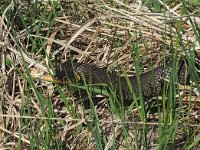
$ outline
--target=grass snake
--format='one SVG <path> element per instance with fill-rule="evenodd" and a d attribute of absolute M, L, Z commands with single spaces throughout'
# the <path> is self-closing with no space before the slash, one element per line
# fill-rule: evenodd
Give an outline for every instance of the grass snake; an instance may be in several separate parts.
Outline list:
<path fill-rule="evenodd" d="M 67 61 L 57 65 L 56 70 L 56 78 L 61 81 L 71 80 L 73 82 L 80 82 L 84 80 L 91 84 L 104 83 L 108 85 L 110 87 L 115 91 L 118 98 L 122 95 L 124 100 L 129 102 L 132 101 L 132 93 L 128 85 L 127 78 L 124 76 L 119 76 L 119 73 L 115 71 L 110 72 L 105 68 L 100 68 L 92 64 L 85 63 L 81 63 L 75 62 Z M 140 83 L 143 94 L 145 100 L 153 97 L 161 93 L 163 83 L 165 78 L 169 79 L 170 75 L 172 72 L 172 68 L 175 68 L 177 70 L 176 73 L 178 77 L 178 79 L 180 83 L 184 83 L 186 78 L 186 65 L 185 61 L 181 61 L 179 64 L 177 69 L 174 67 L 172 62 L 168 63 L 165 65 L 157 67 L 140 75 Z M 135 95 L 139 96 L 140 89 L 139 91 L 139 85 L 136 76 L 130 76 L 132 77 L 128 77 Z"/>

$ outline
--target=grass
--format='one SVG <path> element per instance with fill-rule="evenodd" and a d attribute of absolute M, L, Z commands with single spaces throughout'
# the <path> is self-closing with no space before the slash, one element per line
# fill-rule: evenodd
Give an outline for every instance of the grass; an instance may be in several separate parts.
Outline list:
<path fill-rule="evenodd" d="M 69 2 L 46 1 L 24 2 L 13 0 L 6 0 L 0 3 L 0 35 L 1 68 L 0 75 L 0 145 L 2 149 L 121 149 L 196 149 L 200 148 L 199 119 L 198 110 L 200 106 L 200 100 L 197 95 L 200 90 L 199 83 L 199 60 L 199 27 L 198 2 L 176 1 L 172 3 L 168 1 L 141 1 L 141 3 L 135 3 L 116 1 L 98 1 L 87 3 L 77 1 Z M 117 104 L 116 91 L 101 83 L 97 85 L 87 84 L 79 85 L 72 83 L 62 86 L 44 79 L 44 77 L 55 74 L 55 54 L 62 52 L 61 61 L 70 60 L 94 64 L 108 67 L 108 70 L 117 70 L 121 67 L 121 72 L 126 78 L 130 89 L 133 93 L 133 103 L 125 108 L 123 97 L 119 100 L 123 103 Z M 169 82 L 165 81 L 161 95 L 156 95 L 151 104 L 144 101 L 141 84 L 140 74 L 155 67 L 160 63 L 166 63 L 168 58 L 174 59 L 174 63 Z M 182 57 L 186 58 L 193 83 L 189 85 L 183 85 L 177 84 L 178 61 Z M 139 97 L 135 97 L 128 75 L 136 75 L 140 92 Z M 76 96 L 72 94 L 73 89 L 84 90 L 86 95 Z M 94 94 L 104 94 L 104 98 L 96 104 Z M 172 10 L 169 16 L 169 9 Z"/>

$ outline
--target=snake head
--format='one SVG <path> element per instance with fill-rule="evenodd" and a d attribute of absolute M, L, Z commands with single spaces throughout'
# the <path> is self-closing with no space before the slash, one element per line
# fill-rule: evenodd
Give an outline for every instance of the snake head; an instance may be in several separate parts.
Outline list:
<path fill-rule="evenodd" d="M 65 61 L 67 62 L 57 64 L 56 69 L 56 76 L 55 74 L 56 79 L 62 83 L 74 83 L 80 80 L 80 75 L 76 72 L 76 68 L 80 65 L 77 63 L 73 62 L 73 63 L 70 61 Z"/>

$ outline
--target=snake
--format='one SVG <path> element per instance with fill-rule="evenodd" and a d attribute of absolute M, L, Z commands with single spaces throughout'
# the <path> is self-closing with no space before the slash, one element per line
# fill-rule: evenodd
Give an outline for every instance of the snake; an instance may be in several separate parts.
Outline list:
<path fill-rule="evenodd" d="M 82 63 L 67 61 L 65 62 L 57 64 L 55 77 L 60 81 L 67 81 L 83 83 L 83 80 L 88 82 L 90 84 L 95 84 L 102 83 L 107 85 L 116 93 L 116 97 L 119 98 L 123 96 L 124 101 L 129 102 L 131 102 L 133 98 L 133 93 L 137 98 L 141 92 L 139 91 L 142 89 L 143 96 L 145 100 L 149 99 L 157 95 L 159 95 L 162 90 L 163 82 L 164 84 L 165 79 L 169 79 L 175 64 L 172 61 L 163 65 L 156 67 L 153 69 L 146 72 L 140 74 L 139 77 L 139 81 L 137 76 L 125 76 L 127 75 L 122 76 L 121 77 L 117 71 L 113 71 L 109 72 L 106 68 L 100 68 L 93 64 L 87 63 Z M 179 63 L 179 64 L 176 70 L 177 70 L 178 81 L 183 84 L 187 79 L 188 81 L 188 76 L 186 76 L 186 64 L 184 60 Z"/>

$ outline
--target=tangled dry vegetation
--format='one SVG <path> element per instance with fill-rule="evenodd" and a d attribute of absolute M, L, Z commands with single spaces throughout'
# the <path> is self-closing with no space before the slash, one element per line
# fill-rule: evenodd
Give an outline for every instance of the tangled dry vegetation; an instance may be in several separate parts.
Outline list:
<path fill-rule="evenodd" d="M 95 64 L 100 67 L 108 67 L 108 69 L 115 69 L 120 65 L 124 66 L 129 74 L 133 75 L 135 72 L 131 47 L 130 43 L 137 43 L 139 47 L 139 60 L 143 70 L 150 70 L 149 61 L 155 67 L 162 61 L 165 56 L 171 56 L 174 51 L 184 56 L 184 51 L 177 43 L 177 29 L 181 34 L 181 39 L 183 44 L 186 48 L 199 54 L 200 48 L 191 21 L 200 24 L 200 18 L 195 11 L 189 12 L 188 10 L 188 15 L 180 15 L 183 7 L 180 3 L 168 4 L 164 4 L 160 1 L 160 6 L 164 9 L 166 9 L 165 13 L 154 13 L 139 0 L 133 3 L 126 4 L 117 0 L 113 0 L 114 4 L 104 1 L 97 2 L 93 1 L 76 3 L 68 2 L 62 2 L 58 5 L 59 13 L 55 18 L 51 26 L 46 26 L 46 20 L 41 21 L 42 16 L 40 10 L 43 7 L 38 8 L 38 15 L 34 23 L 25 27 L 22 23 L 13 2 L 8 6 L 0 16 L 0 43 L 1 59 L 0 78 L 1 88 L 0 92 L 1 96 L 0 106 L 0 130 L 1 148 L 17 148 L 19 145 L 19 139 L 21 138 L 23 148 L 30 149 L 31 138 L 35 137 L 38 148 L 42 145 L 42 140 L 38 132 L 46 132 L 46 121 L 50 115 L 52 123 L 52 128 L 53 132 L 52 139 L 47 142 L 51 148 L 56 148 L 55 141 L 59 141 L 63 144 L 62 147 L 68 149 L 97 149 L 98 146 L 93 135 L 94 129 L 86 128 L 92 121 L 91 115 L 89 117 L 90 110 L 73 101 L 67 96 L 65 86 L 62 90 L 71 105 L 73 105 L 74 111 L 78 117 L 73 117 L 63 101 L 63 98 L 58 91 L 55 83 L 46 81 L 49 74 L 53 74 L 55 55 L 61 52 L 61 61 L 71 59 L 75 61 Z M 119 117 L 111 113 L 105 98 L 98 103 L 95 107 L 99 120 L 100 135 L 104 135 L 104 149 L 110 149 L 115 141 L 115 147 L 119 149 L 123 149 L 127 146 L 125 141 L 127 140 L 131 149 L 135 149 L 135 137 L 139 141 L 141 150 L 143 144 L 141 132 L 142 123 L 138 116 L 137 110 L 133 108 L 131 111 L 126 111 L 126 121 L 128 139 L 124 138 L 123 129 L 123 125 Z M 186 139 L 185 132 L 196 131 L 193 140 L 199 137 L 199 128 L 200 116 L 199 112 L 200 106 L 200 100 L 198 96 L 198 91 L 195 92 L 195 86 L 182 86 L 180 93 L 183 98 L 182 102 L 183 108 L 190 109 L 190 114 L 180 117 L 175 145 L 177 149 L 183 146 Z M 147 136 L 150 140 L 150 149 L 157 149 L 158 131 L 158 113 L 148 114 L 148 132 Z M 23 15 L 28 9 L 28 3 L 19 3 L 19 9 Z M 52 11 L 51 5 L 44 2 L 40 5 L 47 5 L 46 13 L 43 19 L 48 18 L 48 14 Z M 50 108 L 43 102 L 39 101 L 41 94 L 46 102 L 52 104 L 52 114 L 48 115 Z M 12 10 L 12 16 L 8 16 L 8 10 Z M 12 18 L 12 24 L 7 21 Z M 26 64 L 30 71 L 26 70 Z M 33 77 L 33 81 L 27 78 Z M 199 63 L 197 57 L 195 62 Z M 31 129 L 32 135 L 29 134 Z M 31 17 L 30 13 L 27 17 Z M 40 28 L 36 28 L 37 24 Z"/>

